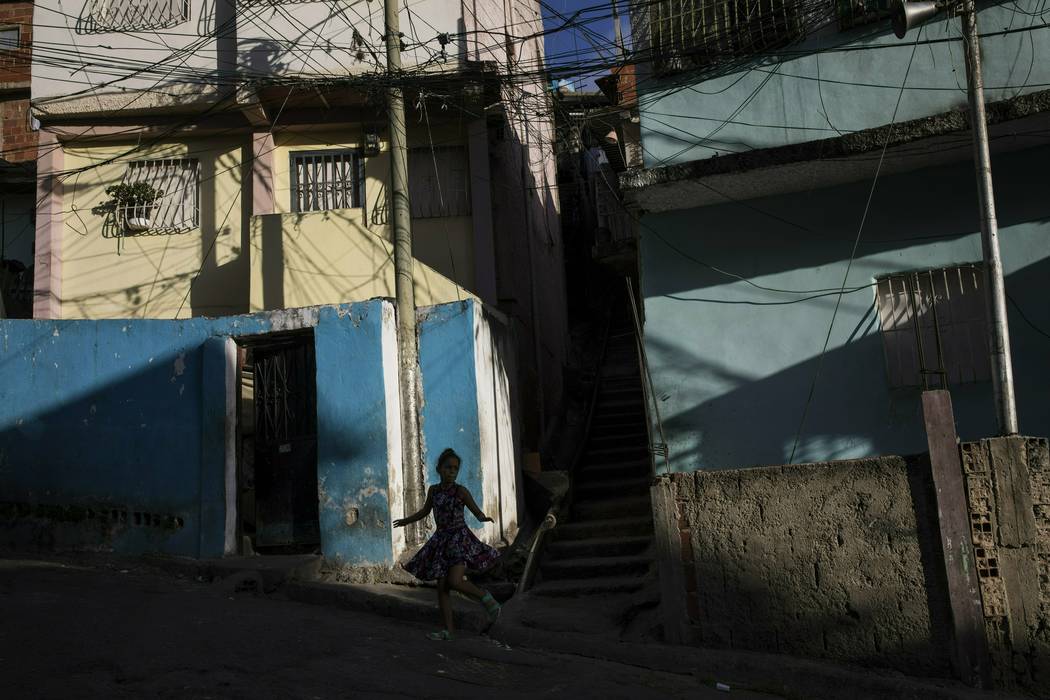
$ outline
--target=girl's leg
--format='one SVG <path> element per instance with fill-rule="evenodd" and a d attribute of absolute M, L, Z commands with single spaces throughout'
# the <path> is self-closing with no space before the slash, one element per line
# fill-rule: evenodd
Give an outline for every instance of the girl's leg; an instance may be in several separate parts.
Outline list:
<path fill-rule="evenodd" d="M 447 575 L 437 580 L 437 586 L 439 607 L 441 612 L 446 630 L 451 634 L 454 630 L 453 610 L 451 604 L 449 584 L 449 576 Z"/>
<path fill-rule="evenodd" d="M 476 586 L 465 577 L 465 564 L 458 564 L 450 568 L 445 578 L 451 588 L 479 602 L 487 593 Z"/>

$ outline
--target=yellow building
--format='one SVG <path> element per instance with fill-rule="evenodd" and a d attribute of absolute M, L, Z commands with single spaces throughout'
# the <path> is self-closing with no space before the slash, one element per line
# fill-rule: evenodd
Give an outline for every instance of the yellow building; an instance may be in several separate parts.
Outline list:
<path fill-rule="evenodd" d="M 49 194 L 54 201 L 41 224 L 51 224 L 52 283 L 49 316 L 65 318 L 172 318 L 202 315 L 213 316 L 395 296 L 388 210 L 389 155 L 386 142 L 375 138 L 379 151 L 366 156 L 365 130 L 351 126 L 323 131 L 283 129 L 196 138 L 158 139 L 144 146 L 142 133 L 131 139 L 60 130 L 58 147 L 47 156 L 51 170 L 66 173 Z M 488 206 L 487 197 L 472 197 L 472 185 L 487 193 L 489 184 L 469 171 L 470 136 L 460 123 L 433 126 L 425 135 L 414 131 L 409 153 L 414 173 L 411 184 L 417 305 L 423 306 L 468 297 L 478 291 L 476 234 L 491 236 L 491 213 L 474 214 Z M 107 186 L 144 180 L 163 194 L 150 206 L 149 219 L 128 216 L 128 210 L 102 212 Z M 487 231 L 476 231 L 480 222 L 488 221 Z"/>

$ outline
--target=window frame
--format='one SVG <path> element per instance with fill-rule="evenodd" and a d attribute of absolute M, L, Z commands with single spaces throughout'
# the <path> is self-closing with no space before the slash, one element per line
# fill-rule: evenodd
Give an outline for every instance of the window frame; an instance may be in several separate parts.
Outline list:
<path fill-rule="evenodd" d="M 366 159 L 362 148 L 329 148 L 325 149 L 307 149 L 293 150 L 289 152 L 289 210 L 293 213 L 305 213 L 343 209 L 364 209 L 366 201 Z M 299 194 L 299 171 L 297 165 L 298 160 L 310 157 L 317 158 L 337 155 L 341 156 L 348 155 L 352 157 L 354 182 L 352 183 L 351 198 L 354 206 L 348 207 L 314 208 L 302 209 Z"/>
<path fill-rule="evenodd" d="M 15 39 L 14 44 L 9 47 L 4 45 L 3 39 L 0 39 L 0 52 L 12 52 L 19 51 L 21 48 L 22 26 L 18 24 L 0 24 L 0 33 L 12 30 L 15 32 Z"/>
<path fill-rule="evenodd" d="M 127 162 L 123 182 L 130 183 L 145 181 L 157 189 L 164 191 L 164 195 L 159 202 L 172 195 L 165 190 L 163 182 L 158 183 L 155 178 L 136 178 L 132 175 L 137 168 L 149 168 L 149 164 L 171 162 L 169 163 L 184 162 L 189 163 L 192 170 L 191 177 L 194 190 L 193 198 L 190 204 L 192 212 L 190 221 L 183 219 L 176 225 L 159 225 L 155 223 L 145 230 L 146 233 L 189 232 L 200 228 L 201 214 L 201 159 L 179 155 L 170 157 L 143 158 Z M 178 206 L 186 206 L 184 193 L 183 203 Z"/>
<path fill-rule="evenodd" d="M 991 370 L 987 342 L 989 322 L 985 300 L 985 276 L 982 262 L 971 262 L 938 267 L 888 273 L 875 278 L 875 299 L 883 348 L 887 381 L 891 390 L 923 389 L 936 385 L 945 389 L 950 384 L 972 384 L 991 380 Z M 897 303 L 901 295 L 905 297 L 904 308 Z M 900 292 L 894 289 L 894 283 L 901 283 Z"/>

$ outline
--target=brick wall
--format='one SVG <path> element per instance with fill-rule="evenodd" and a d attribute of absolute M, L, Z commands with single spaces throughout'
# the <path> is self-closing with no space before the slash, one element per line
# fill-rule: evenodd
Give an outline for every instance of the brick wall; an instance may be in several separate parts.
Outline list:
<path fill-rule="evenodd" d="M 14 25 L 19 25 L 21 30 L 20 37 L 21 49 L 14 51 L 0 51 L 0 84 L 5 84 L 26 82 L 30 80 L 30 47 L 32 42 L 33 16 L 33 2 L 9 2 L 0 0 L 0 27 L 8 27 Z"/>
<path fill-rule="evenodd" d="M 10 162 L 28 162 L 36 159 L 38 135 L 35 131 L 29 130 L 29 98 L 0 100 L 0 157 Z"/>
<path fill-rule="evenodd" d="M 23 162 L 35 160 L 36 152 L 37 134 L 29 129 L 28 112 L 29 108 L 30 70 L 33 6 L 32 2 L 8 2 L 0 0 L 0 29 L 16 25 L 20 27 L 20 49 L 11 51 L 0 50 L 0 159 L 12 162 Z"/>
<path fill-rule="evenodd" d="M 1011 437 L 962 444 L 962 458 L 970 515 L 971 531 L 985 617 L 985 627 L 996 686 L 1001 688 L 1043 690 L 1050 688 L 1050 452 L 1046 439 Z"/>
<path fill-rule="evenodd" d="M 929 464 L 922 459 L 884 458 L 715 472 L 678 473 L 660 480 L 671 490 L 674 518 L 663 518 L 654 510 L 659 538 L 661 519 L 668 524 L 671 556 L 678 558 L 685 623 L 680 635 L 682 641 L 704 646 L 778 652 L 895 668 L 915 675 L 950 676 L 948 611 L 941 581 L 934 574 L 940 553 Z M 661 564 L 661 586 L 668 568 Z"/>

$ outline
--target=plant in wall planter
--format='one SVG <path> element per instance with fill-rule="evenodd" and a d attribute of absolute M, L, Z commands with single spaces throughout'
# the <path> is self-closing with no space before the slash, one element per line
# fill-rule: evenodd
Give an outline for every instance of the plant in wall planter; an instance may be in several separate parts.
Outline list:
<path fill-rule="evenodd" d="M 105 192 L 109 199 L 93 209 L 94 213 L 101 215 L 114 215 L 118 224 L 130 231 L 145 231 L 152 227 L 152 211 L 155 203 L 165 194 L 144 181 L 132 183 L 122 183 L 107 187 Z"/>

